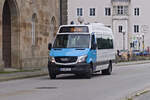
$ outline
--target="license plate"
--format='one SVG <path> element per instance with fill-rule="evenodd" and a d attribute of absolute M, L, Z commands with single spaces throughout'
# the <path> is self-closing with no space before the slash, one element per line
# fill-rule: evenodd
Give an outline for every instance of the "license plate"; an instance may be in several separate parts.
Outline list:
<path fill-rule="evenodd" d="M 71 71 L 71 68 L 60 68 L 60 71 Z"/>

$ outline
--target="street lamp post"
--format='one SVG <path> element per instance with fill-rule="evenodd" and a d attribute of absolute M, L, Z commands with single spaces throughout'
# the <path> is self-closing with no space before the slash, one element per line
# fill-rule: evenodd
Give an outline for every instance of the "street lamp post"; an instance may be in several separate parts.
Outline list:
<path fill-rule="evenodd" d="M 142 34 L 143 42 L 142 40 L 143 48 L 143 52 L 145 47 L 144 42 L 144 33 Z"/>
<path fill-rule="evenodd" d="M 140 50 L 140 45 L 141 47 L 140 43 L 141 37 L 138 33 L 137 37 L 138 45 L 137 49 Z"/>
<path fill-rule="evenodd" d="M 125 31 L 122 31 L 123 35 L 123 50 L 125 50 Z"/>

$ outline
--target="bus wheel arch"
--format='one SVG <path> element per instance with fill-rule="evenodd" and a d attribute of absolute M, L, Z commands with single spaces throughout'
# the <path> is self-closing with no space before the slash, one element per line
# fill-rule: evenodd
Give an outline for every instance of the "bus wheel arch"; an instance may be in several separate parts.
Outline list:
<path fill-rule="evenodd" d="M 111 75 L 112 71 L 112 60 L 110 60 L 109 63 L 108 68 L 103 70 L 102 69 L 102 74 L 105 75 Z"/>

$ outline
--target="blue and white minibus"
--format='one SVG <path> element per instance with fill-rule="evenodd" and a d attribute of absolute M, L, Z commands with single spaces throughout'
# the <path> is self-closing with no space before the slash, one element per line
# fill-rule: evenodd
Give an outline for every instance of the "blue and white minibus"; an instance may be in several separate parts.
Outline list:
<path fill-rule="evenodd" d="M 83 75 L 87 78 L 91 78 L 92 74 L 98 72 L 102 71 L 101 72 L 106 75 L 110 75 L 112 71 L 112 64 L 115 59 L 114 39 L 114 37 L 111 29 L 107 27 L 106 28 L 103 24 L 97 23 L 91 23 L 93 24 L 83 25 L 64 25 L 60 26 L 55 39 L 53 43 L 52 44 L 50 43 L 48 47 L 49 49 L 49 54 L 48 65 L 49 75 L 51 79 L 55 79 L 56 75 L 63 74 L 70 74 Z"/>

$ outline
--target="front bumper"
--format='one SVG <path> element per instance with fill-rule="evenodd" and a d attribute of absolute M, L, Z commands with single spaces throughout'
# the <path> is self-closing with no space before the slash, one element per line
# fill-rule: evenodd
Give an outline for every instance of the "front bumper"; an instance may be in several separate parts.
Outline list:
<path fill-rule="evenodd" d="M 54 63 L 50 63 L 49 61 L 48 65 L 49 73 L 56 74 L 56 75 L 61 74 L 85 74 L 89 73 L 90 64 L 84 63 L 79 63 L 71 65 L 58 65 Z M 63 70 L 63 71 L 60 69 L 70 69 L 68 70 Z"/>

